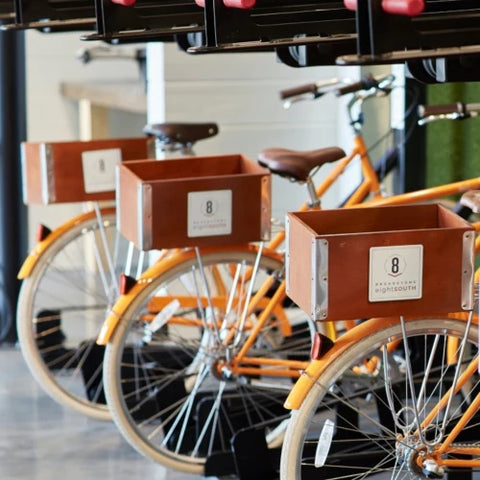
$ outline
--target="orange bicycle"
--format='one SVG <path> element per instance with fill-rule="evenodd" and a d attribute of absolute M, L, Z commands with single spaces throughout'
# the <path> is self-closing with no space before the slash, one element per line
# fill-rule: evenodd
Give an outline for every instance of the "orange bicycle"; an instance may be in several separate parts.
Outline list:
<path fill-rule="evenodd" d="M 280 445 L 285 435 L 283 401 L 293 382 L 308 365 L 308 356 L 313 328 L 305 314 L 287 300 L 282 254 L 267 247 L 248 245 L 183 251 L 151 267 L 119 298 L 106 320 L 98 342 L 106 347 L 103 378 L 108 404 L 117 425 L 126 439 L 145 456 L 174 469 L 200 474 L 205 472 L 206 459 L 214 452 L 230 452 L 230 438 L 240 429 L 263 422 L 268 426 L 265 433 L 268 445 Z M 320 195 L 338 178 L 352 159 L 357 157 L 364 168 L 364 178 L 358 190 L 362 193 L 352 195 L 345 203 L 349 207 L 371 194 L 377 199 L 372 203 L 409 203 L 439 198 L 480 185 L 478 178 L 390 198 L 381 198 L 378 179 L 359 138 L 357 147 L 360 151 L 344 157 L 340 149 L 325 149 L 306 153 L 276 149 L 264 151 L 259 161 L 273 171 L 307 184 L 312 204 L 319 205 L 310 172 L 320 165 L 338 160 L 332 172 L 317 189 Z M 379 92 L 373 87 L 366 91 L 359 85 L 358 102 Z M 280 245 L 284 238 L 282 231 L 274 240 Z"/>
<path fill-rule="evenodd" d="M 282 451 L 281 478 L 285 480 L 320 478 L 332 480 L 341 478 L 360 479 L 368 478 L 397 479 L 474 479 L 480 470 L 480 447 L 478 429 L 480 398 L 480 382 L 478 358 L 478 283 L 480 271 L 476 270 L 474 278 L 474 301 L 466 311 L 438 314 L 401 316 L 401 306 L 396 317 L 372 318 L 349 330 L 328 350 L 311 362 L 289 396 L 285 406 L 293 410 Z M 460 119 L 478 115 L 480 104 L 454 104 L 422 107 L 422 117 L 431 121 L 442 119 Z M 443 267 L 446 263 L 441 253 L 436 259 L 435 271 L 425 272 L 431 282 L 444 285 L 448 277 L 452 289 L 458 287 L 461 281 L 459 277 L 452 279 L 453 271 Z M 480 212 L 479 191 L 471 191 L 462 196 L 462 203 L 476 213 Z M 480 241 L 477 235 L 474 251 L 478 255 Z M 473 226 L 478 233 L 478 223 Z M 468 250 L 460 255 L 470 255 Z"/>
<path fill-rule="evenodd" d="M 105 318 L 105 313 L 119 295 L 119 274 L 124 272 L 137 277 L 144 270 L 145 259 L 143 253 L 137 250 L 118 231 L 115 205 L 114 164 L 118 161 L 192 154 L 191 147 L 199 140 L 216 134 L 219 128 L 214 124 L 167 124 L 147 125 L 144 132 L 157 138 L 157 144 L 150 138 L 96 140 L 88 142 L 27 142 L 23 144 L 25 203 L 30 204 L 44 203 L 88 202 L 88 211 L 66 221 L 52 230 L 42 225 L 38 229 L 37 242 L 24 262 L 18 276 L 22 281 L 16 315 L 16 325 L 22 354 L 32 374 L 45 392 L 61 404 L 93 418 L 104 420 L 110 419 L 102 388 L 99 388 L 103 350 L 97 347 L 94 340 Z"/>

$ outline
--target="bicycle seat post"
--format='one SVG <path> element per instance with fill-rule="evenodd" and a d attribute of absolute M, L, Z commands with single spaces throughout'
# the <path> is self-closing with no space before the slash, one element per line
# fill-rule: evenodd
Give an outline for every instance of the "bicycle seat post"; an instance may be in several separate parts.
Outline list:
<path fill-rule="evenodd" d="M 317 194 L 315 186 L 313 181 L 312 176 L 309 175 L 306 180 L 306 185 L 308 193 L 309 200 L 308 207 L 311 208 L 316 208 L 320 207 L 321 204 L 319 196 Z"/>
<path fill-rule="evenodd" d="M 160 160 L 173 156 L 177 156 L 177 154 L 181 156 L 194 156 L 193 145 L 184 144 L 176 142 L 169 142 L 157 137 L 155 140 L 155 154 L 156 158 Z"/>
<path fill-rule="evenodd" d="M 163 159 L 174 156 L 194 156 L 193 146 L 197 141 L 211 137 L 218 133 L 218 126 L 214 123 L 162 123 L 160 124 L 149 124 L 144 127 L 143 131 L 147 134 L 155 137 L 155 155 L 157 159 Z"/>

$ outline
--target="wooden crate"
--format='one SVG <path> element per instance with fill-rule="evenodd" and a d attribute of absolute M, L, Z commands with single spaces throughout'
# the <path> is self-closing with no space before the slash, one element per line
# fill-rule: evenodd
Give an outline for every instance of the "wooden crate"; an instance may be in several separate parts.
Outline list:
<path fill-rule="evenodd" d="M 118 165 L 117 208 L 117 220 L 120 232 L 142 250 L 179 247 L 230 244 L 269 239 L 270 232 L 270 205 L 271 185 L 269 172 L 242 154 L 182 158 L 158 161 L 126 162 Z"/>
<path fill-rule="evenodd" d="M 474 232 L 469 223 L 439 204 L 377 207 L 287 213 L 287 294 L 315 320 L 329 320 L 352 319 L 399 315 L 423 315 L 468 310 L 472 308 L 473 256 Z"/>
<path fill-rule="evenodd" d="M 150 158 L 154 158 L 154 140 L 146 137 L 138 138 L 83 141 L 53 142 L 23 142 L 21 146 L 22 158 L 23 196 L 25 204 L 43 204 L 105 200 L 115 200 L 115 165 L 120 161 Z"/>

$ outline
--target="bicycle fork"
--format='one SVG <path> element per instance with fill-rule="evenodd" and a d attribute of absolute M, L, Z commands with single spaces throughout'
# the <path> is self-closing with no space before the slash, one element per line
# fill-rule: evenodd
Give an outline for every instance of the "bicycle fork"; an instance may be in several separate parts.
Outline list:
<path fill-rule="evenodd" d="M 480 466 L 480 447 L 473 445 L 454 445 L 457 437 L 480 409 L 480 392 L 473 399 L 449 432 L 447 428 L 452 415 L 454 397 L 465 387 L 479 366 L 478 355 L 465 367 L 464 362 L 467 339 L 473 318 L 473 310 L 468 317 L 465 332 L 455 357 L 455 367 L 450 386 L 432 408 L 428 408 L 429 397 L 427 393 L 427 385 L 432 375 L 435 355 L 438 353 L 440 336 L 436 335 L 430 350 L 420 386 L 414 384 L 414 373 L 410 360 L 411 354 L 408 340 L 406 323 L 404 317 L 400 317 L 405 358 L 406 389 L 410 397 L 409 406 L 397 411 L 394 401 L 393 377 L 388 356 L 388 348 L 383 348 L 383 360 L 386 395 L 389 407 L 394 416 L 394 423 L 401 433 L 397 438 L 397 462 L 408 464 L 415 462 L 426 478 L 443 478 L 446 467 L 456 467 L 471 468 Z M 474 456 L 478 459 L 459 459 L 445 458 L 447 454 Z M 445 373 L 441 369 L 440 374 L 442 378 Z"/>

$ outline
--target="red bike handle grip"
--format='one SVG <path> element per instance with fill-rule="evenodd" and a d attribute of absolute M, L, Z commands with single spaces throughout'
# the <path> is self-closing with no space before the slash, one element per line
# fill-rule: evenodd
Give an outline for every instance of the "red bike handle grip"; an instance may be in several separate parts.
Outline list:
<path fill-rule="evenodd" d="M 393 14 L 413 17 L 418 15 L 424 11 L 425 5 L 424 0 L 383 0 L 381 5 L 384 12 L 389 14 Z M 357 0 L 344 0 L 344 5 L 348 10 L 356 11 L 357 7 Z"/>
<path fill-rule="evenodd" d="M 134 5 L 136 2 L 136 0 L 110 0 L 112 3 L 128 7 Z"/>
<path fill-rule="evenodd" d="M 252 8 L 256 4 L 256 0 L 223 0 L 224 5 L 229 8 L 248 9 Z M 196 4 L 201 7 L 205 7 L 205 1 L 207 0 L 195 0 Z"/>

